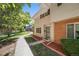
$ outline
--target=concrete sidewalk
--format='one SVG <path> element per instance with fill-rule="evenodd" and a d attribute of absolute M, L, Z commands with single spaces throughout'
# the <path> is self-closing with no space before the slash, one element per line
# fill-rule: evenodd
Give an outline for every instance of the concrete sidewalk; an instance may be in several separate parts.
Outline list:
<path fill-rule="evenodd" d="M 14 56 L 33 56 L 33 55 L 30 48 L 29 47 L 28 43 L 25 41 L 24 36 L 22 36 L 17 40 L 16 45 L 15 52 Z"/>

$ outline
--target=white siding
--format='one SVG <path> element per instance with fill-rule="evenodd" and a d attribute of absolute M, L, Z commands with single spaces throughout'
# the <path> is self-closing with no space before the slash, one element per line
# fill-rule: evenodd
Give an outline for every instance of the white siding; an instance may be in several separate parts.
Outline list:
<path fill-rule="evenodd" d="M 50 4 L 41 4 L 41 6 L 39 7 L 41 7 L 40 11 L 36 14 L 34 18 L 35 20 L 34 30 L 34 34 L 40 37 L 44 37 L 44 25 L 48 25 L 52 28 L 50 29 L 51 33 L 50 32 L 51 35 L 50 36 L 52 41 L 54 41 L 54 22 L 61 21 L 62 20 L 66 20 L 66 19 L 74 17 L 79 16 L 79 4 L 78 3 L 74 4 L 76 3 L 64 3 L 60 6 L 58 8 L 57 3 L 52 3 Z M 40 20 L 40 15 L 46 12 L 50 7 L 50 14 L 51 12 L 50 16 L 47 16 L 41 19 Z M 36 33 L 36 28 L 38 28 L 41 27 L 41 35 L 40 33 Z"/>
<path fill-rule="evenodd" d="M 77 3 L 63 3 L 62 5 L 58 7 L 57 4 L 51 4 L 51 17 L 52 21 L 58 21 L 70 18 L 74 17 L 79 16 L 79 4 Z"/>

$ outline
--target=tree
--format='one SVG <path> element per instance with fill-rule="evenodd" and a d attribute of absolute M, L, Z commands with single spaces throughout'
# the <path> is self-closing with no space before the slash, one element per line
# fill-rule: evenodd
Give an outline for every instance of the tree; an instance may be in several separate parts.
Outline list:
<path fill-rule="evenodd" d="M 22 10 L 22 6 L 25 4 L 19 4 L 11 3 L 7 3 L 5 4 L 0 4 L 0 29 L 3 33 L 7 33 L 9 37 L 11 35 L 9 34 L 13 31 L 22 30 L 25 24 L 29 23 L 30 15 L 28 13 L 24 13 Z M 26 4 L 29 6 L 30 8 L 30 4 Z"/>

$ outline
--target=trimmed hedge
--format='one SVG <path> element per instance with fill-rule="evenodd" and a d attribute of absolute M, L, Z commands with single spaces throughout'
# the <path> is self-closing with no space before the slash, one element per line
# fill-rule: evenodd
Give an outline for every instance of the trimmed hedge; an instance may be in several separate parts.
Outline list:
<path fill-rule="evenodd" d="M 79 56 L 79 39 L 62 39 L 61 42 L 62 47 L 63 45 L 63 49 L 66 55 L 77 56 Z"/>

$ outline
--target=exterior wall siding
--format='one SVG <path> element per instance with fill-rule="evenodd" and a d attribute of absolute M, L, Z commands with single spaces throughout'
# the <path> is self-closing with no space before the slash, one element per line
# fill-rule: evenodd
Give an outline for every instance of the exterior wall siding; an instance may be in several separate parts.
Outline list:
<path fill-rule="evenodd" d="M 65 38 L 66 36 L 66 24 L 69 23 L 79 22 L 79 2 L 78 4 L 76 3 L 71 3 L 73 4 L 69 3 L 63 3 L 61 6 L 57 7 L 57 3 L 53 3 L 52 5 L 52 3 L 47 7 L 46 8 L 47 5 L 46 4 L 41 6 L 41 8 L 39 12 L 35 15 L 33 19 L 35 20 L 34 27 L 34 35 L 41 37 L 44 37 L 44 25 L 45 25 L 49 26 L 47 25 L 51 26 L 51 31 L 50 29 L 51 35 L 50 34 L 51 37 L 51 41 L 55 41 L 53 42 L 58 43 L 60 44 L 60 40 L 61 38 Z M 50 7 L 50 15 L 45 17 L 41 19 L 40 20 L 40 16 L 41 14 L 46 12 Z M 38 28 L 41 27 L 41 33 L 36 33 L 36 28 Z"/>
<path fill-rule="evenodd" d="M 71 23 L 79 22 L 79 17 L 74 17 L 76 18 L 73 18 L 65 20 L 58 22 L 55 23 L 54 32 L 54 42 L 60 44 L 60 42 L 62 38 L 66 38 L 66 24 Z"/>
<path fill-rule="evenodd" d="M 52 22 L 55 22 L 68 19 L 69 18 L 79 16 L 79 3 L 61 3 L 63 4 L 58 7 L 56 3 L 52 3 L 54 4 L 51 4 L 51 16 Z"/>
<path fill-rule="evenodd" d="M 41 37 L 44 37 L 44 25 L 46 25 L 50 24 L 50 16 L 51 15 L 47 16 L 41 19 L 37 20 L 35 20 L 34 28 L 35 27 L 34 29 L 35 33 L 33 34 Z M 41 33 L 36 33 L 36 28 L 38 28 L 41 27 Z"/>
<path fill-rule="evenodd" d="M 50 36 L 50 40 L 53 41 L 54 41 L 54 25 L 55 24 L 51 23 L 50 15 L 47 16 L 41 19 L 37 20 L 35 20 L 34 27 L 34 35 L 44 38 L 44 25 L 49 26 L 50 26 L 50 33 L 51 31 Z M 41 27 L 41 33 L 36 33 L 36 28 L 38 28 Z"/>

